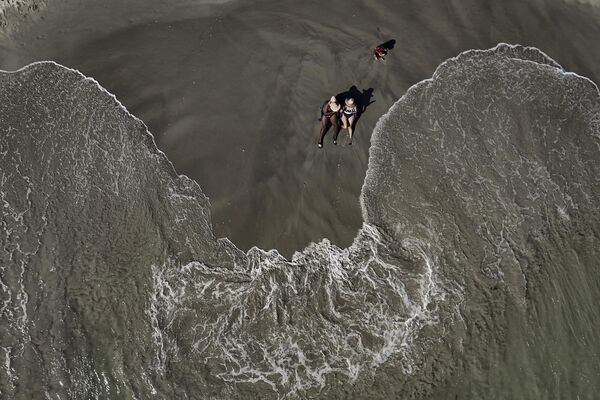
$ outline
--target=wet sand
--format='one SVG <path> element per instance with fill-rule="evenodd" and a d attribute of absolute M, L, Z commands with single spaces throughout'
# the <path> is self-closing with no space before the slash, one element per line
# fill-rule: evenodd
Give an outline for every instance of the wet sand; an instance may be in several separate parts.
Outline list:
<path fill-rule="evenodd" d="M 122 4 L 113 0 L 106 2 L 93 1 L 74 6 L 71 1 L 56 2 L 44 12 L 42 19 L 0 44 L 0 69 L 15 69 L 33 61 L 50 59 L 77 69 L 99 81 L 150 128 L 160 149 L 165 152 L 178 171 L 196 180 L 211 200 L 214 229 L 219 236 L 226 236 L 244 250 L 252 246 L 277 249 L 287 256 L 311 242 L 326 237 L 339 246 L 347 246 L 362 223 L 359 196 L 368 162 L 369 137 L 377 121 L 412 84 L 430 77 L 440 62 L 469 48 L 488 48 L 499 42 L 519 43 L 539 47 L 566 68 L 599 82 L 600 72 L 600 14 L 594 8 L 555 1 L 463 2 L 358 0 L 325 2 L 309 1 L 196 2 L 132 1 Z M 354 85 L 359 93 L 372 90 L 371 102 L 358 122 L 353 146 L 346 145 L 346 131 L 342 131 L 338 146 L 333 146 L 330 130 L 322 150 L 317 149 L 319 105 L 333 94 L 342 94 Z M 391 39 L 397 40 L 385 63 L 373 61 L 371 53 L 373 46 Z"/>

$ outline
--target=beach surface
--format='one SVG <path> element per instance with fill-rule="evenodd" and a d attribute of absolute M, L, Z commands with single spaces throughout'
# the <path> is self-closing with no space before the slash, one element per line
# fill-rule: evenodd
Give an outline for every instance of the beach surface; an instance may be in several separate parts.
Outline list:
<path fill-rule="evenodd" d="M 0 68 L 17 72 L 0 71 L 0 339 L 0 398 L 279 399 L 594 399 L 599 390 L 599 347 L 600 157 L 599 26 L 598 10 L 588 1 L 309 2 L 273 1 L 52 1 L 11 1 L 12 9 L 0 7 Z M 318 107 L 334 93 L 344 98 L 349 90 L 364 108 L 352 147 L 345 143 L 345 131 L 335 147 L 329 132 L 322 150 L 317 149 Z M 373 46 L 395 39 L 385 64 L 372 60 Z M 517 42 L 538 48 L 496 42 Z"/>
<path fill-rule="evenodd" d="M 358 0 L 321 2 L 263 1 L 149 1 L 90 1 L 82 3 L 62 0 L 37 12 L 34 24 L 24 23 L 0 43 L 0 68 L 11 71 L 36 60 L 54 60 L 95 78 L 148 126 L 160 150 L 166 153 L 178 172 L 196 180 L 210 199 L 213 226 L 217 235 L 230 238 L 239 248 L 275 248 L 287 256 L 324 237 L 340 247 L 348 246 L 363 222 L 358 198 L 365 177 L 371 133 L 380 117 L 414 84 L 431 76 L 440 62 L 470 48 L 488 48 L 499 42 L 520 43 L 541 48 L 567 69 L 597 80 L 600 75 L 600 53 L 587 50 L 598 44 L 600 29 L 597 9 L 584 4 L 574 5 L 556 1 L 463 2 Z M 337 147 L 332 144 L 332 130 L 327 134 L 322 151 L 316 145 L 319 131 L 318 108 L 328 97 L 346 93 L 351 89 L 366 108 L 355 126 L 354 145 L 346 144 L 347 132 L 342 130 Z M 372 47 L 391 39 L 396 42 L 384 63 L 373 60 Z"/>

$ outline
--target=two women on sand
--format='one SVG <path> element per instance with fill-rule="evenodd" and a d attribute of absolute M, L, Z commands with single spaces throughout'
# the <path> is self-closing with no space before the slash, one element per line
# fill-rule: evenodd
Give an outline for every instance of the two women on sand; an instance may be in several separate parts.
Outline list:
<path fill-rule="evenodd" d="M 358 113 L 358 110 L 353 98 L 347 98 L 343 109 L 338 103 L 336 97 L 332 96 L 330 100 L 324 102 L 321 111 L 321 123 L 320 136 L 318 144 L 319 149 L 323 147 L 323 140 L 326 133 L 330 126 L 334 127 L 333 142 L 335 146 L 337 143 L 337 139 L 340 129 L 340 118 L 341 120 L 341 128 L 348 129 L 349 135 L 348 145 L 352 144 L 353 125 Z"/>

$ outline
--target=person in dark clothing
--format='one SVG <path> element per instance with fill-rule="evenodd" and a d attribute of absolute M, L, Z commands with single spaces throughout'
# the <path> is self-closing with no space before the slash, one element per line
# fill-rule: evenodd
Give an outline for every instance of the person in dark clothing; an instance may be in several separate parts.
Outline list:
<path fill-rule="evenodd" d="M 330 126 L 333 124 L 334 132 L 333 142 L 335 146 L 337 143 L 337 139 L 340 129 L 339 117 L 339 113 L 341 106 L 337 102 L 335 96 L 332 96 L 329 101 L 325 101 L 322 107 L 321 127 L 320 132 L 320 137 L 318 143 L 318 147 L 321 148 L 323 147 L 323 140 L 326 133 Z"/>

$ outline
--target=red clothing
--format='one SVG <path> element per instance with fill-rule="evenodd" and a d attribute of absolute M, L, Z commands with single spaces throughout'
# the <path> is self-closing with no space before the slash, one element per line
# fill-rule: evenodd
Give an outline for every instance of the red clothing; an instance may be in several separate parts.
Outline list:
<path fill-rule="evenodd" d="M 386 54 L 387 53 L 385 49 L 379 46 L 374 49 L 374 53 L 376 58 L 383 58 Z"/>

